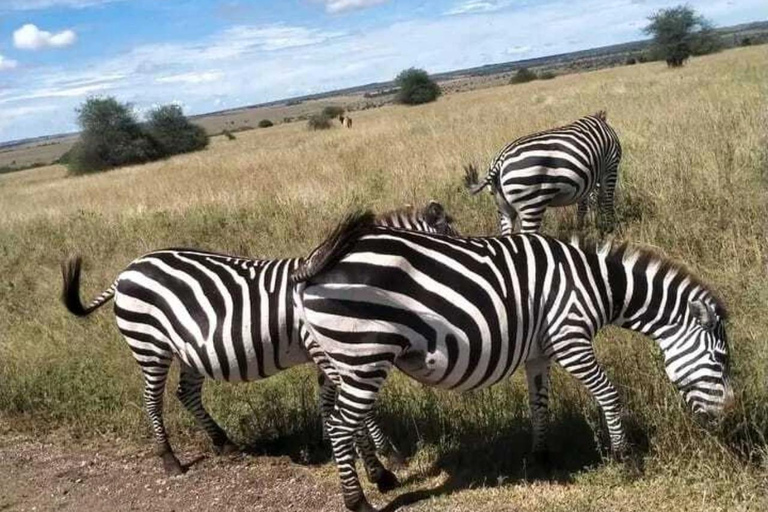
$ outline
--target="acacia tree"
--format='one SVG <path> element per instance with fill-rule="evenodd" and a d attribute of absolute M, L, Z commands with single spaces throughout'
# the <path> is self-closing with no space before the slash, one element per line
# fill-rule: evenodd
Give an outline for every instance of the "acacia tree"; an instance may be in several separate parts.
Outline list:
<path fill-rule="evenodd" d="M 148 115 L 147 129 L 149 133 L 161 147 L 166 155 L 171 155 L 199 150 L 205 148 L 208 144 L 208 136 L 203 128 L 193 123 L 184 115 L 181 106 L 174 104 L 156 107 Z"/>
<path fill-rule="evenodd" d="M 711 23 L 705 18 L 686 5 L 681 5 L 676 7 L 659 10 L 648 18 L 650 24 L 644 28 L 644 32 L 653 37 L 654 51 L 656 55 L 665 60 L 670 67 L 681 67 L 691 55 L 700 55 L 717 51 L 719 44 Z"/>
<path fill-rule="evenodd" d="M 430 102 L 436 100 L 441 93 L 439 85 L 430 78 L 425 70 L 414 68 L 410 68 L 399 73 L 395 80 L 395 84 L 400 88 L 396 99 L 398 103 L 413 105 Z"/>

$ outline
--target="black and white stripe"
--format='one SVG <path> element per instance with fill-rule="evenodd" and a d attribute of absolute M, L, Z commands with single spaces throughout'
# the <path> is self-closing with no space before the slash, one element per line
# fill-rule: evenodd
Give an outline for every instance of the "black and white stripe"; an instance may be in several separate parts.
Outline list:
<path fill-rule="evenodd" d="M 607 124 L 605 111 L 586 116 L 568 125 L 519 138 L 502 149 L 492 162 L 485 178 L 479 183 L 476 169 L 471 165 L 466 167 L 465 183 L 473 195 L 488 187 L 494 195 L 499 215 L 500 230 L 503 235 L 511 234 L 519 216 L 522 233 L 534 233 L 540 230 L 544 213 L 548 207 L 566 206 L 578 203 L 578 221 L 581 226 L 589 205 L 591 192 L 597 188 L 601 228 L 612 228 L 615 222 L 614 195 L 621 156 L 621 147 L 615 131 Z"/>
<path fill-rule="evenodd" d="M 372 510 L 363 495 L 355 472 L 353 440 L 359 424 L 375 402 L 379 390 L 393 365 L 423 384 L 461 391 L 489 386 L 509 376 L 522 364 L 526 368 L 534 428 L 534 451 L 544 451 L 550 362 L 554 360 L 589 389 L 605 415 L 613 450 L 620 453 L 626 447 L 617 391 L 596 359 L 592 342 L 598 330 L 610 323 L 645 334 L 657 342 L 664 354 L 666 372 L 693 412 L 718 413 L 733 400 L 728 378 L 724 307 L 708 288 L 682 268 L 649 251 L 608 245 L 583 247 L 534 234 L 522 234 L 506 237 L 460 238 L 366 226 L 366 217 L 353 216 L 322 246 L 315 250 L 295 274 L 298 309 L 319 348 L 311 354 L 321 365 L 333 367 L 339 395 L 327 427 L 340 473 L 346 506 L 352 510 Z"/>
<path fill-rule="evenodd" d="M 80 301 L 79 286 L 81 263 L 79 257 L 63 265 L 64 283 L 64 301 L 69 311 L 78 316 L 86 316 L 114 297 L 116 321 L 143 373 L 145 381 L 144 400 L 153 429 L 159 455 L 168 473 L 177 474 L 183 471 L 169 444 L 162 418 L 163 395 L 170 366 L 174 359 L 180 361 L 181 371 L 177 397 L 210 436 L 217 452 L 231 451 L 236 447 L 203 407 L 201 394 L 204 378 L 236 382 L 264 379 L 285 369 L 310 361 L 305 346 L 310 341 L 301 326 L 293 304 L 293 285 L 288 276 L 301 265 L 301 259 L 257 260 L 191 249 L 166 249 L 147 254 L 131 262 L 108 289 L 85 308 Z M 433 202 L 421 210 L 410 208 L 381 215 L 375 222 L 379 225 L 441 233 L 454 233 L 450 218 L 439 203 Z M 322 380 L 321 410 L 329 410 L 336 398 L 332 380 Z M 365 421 L 379 450 L 388 446 L 385 437 L 371 415 Z M 361 442 L 367 442 L 367 433 L 361 433 Z"/>

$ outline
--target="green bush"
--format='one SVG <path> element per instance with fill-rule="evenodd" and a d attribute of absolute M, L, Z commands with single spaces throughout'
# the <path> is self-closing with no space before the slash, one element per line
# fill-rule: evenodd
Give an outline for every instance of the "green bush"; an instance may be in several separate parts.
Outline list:
<path fill-rule="evenodd" d="M 236 137 L 230 130 L 226 129 L 222 131 L 222 135 L 223 135 L 229 140 L 236 140 Z"/>
<path fill-rule="evenodd" d="M 556 78 L 557 75 L 553 72 L 551 71 L 547 71 L 539 74 L 538 78 L 542 80 L 548 80 Z"/>
<path fill-rule="evenodd" d="M 314 114 L 308 117 L 307 125 L 310 130 L 320 130 L 327 129 L 331 128 L 331 119 L 323 114 L 322 113 L 318 114 Z"/>
<path fill-rule="evenodd" d="M 272 127 L 274 124 L 271 120 L 267 119 L 263 119 L 259 121 L 258 126 L 260 128 L 265 128 Z"/>
<path fill-rule="evenodd" d="M 203 128 L 190 122 L 184 115 L 181 107 L 177 105 L 164 105 L 154 109 L 148 114 L 147 131 L 161 147 L 165 155 L 172 155 L 204 149 L 208 144 L 208 136 Z"/>
<path fill-rule="evenodd" d="M 395 83 L 399 88 L 396 98 L 396 101 L 401 104 L 414 105 L 435 101 L 441 94 L 441 90 L 438 84 L 434 82 L 424 70 L 415 68 L 410 68 L 401 72 L 395 79 Z"/>
<path fill-rule="evenodd" d="M 165 155 L 162 148 L 139 124 L 129 104 L 124 104 L 111 97 L 104 98 L 89 98 L 77 111 L 79 124 L 82 130 L 80 139 L 70 151 L 67 164 L 70 173 L 79 174 L 100 171 L 124 165 L 141 163 L 161 158 Z"/>
<path fill-rule="evenodd" d="M 329 105 L 322 110 L 322 114 L 330 119 L 336 118 L 344 114 L 345 109 L 341 107 L 333 105 Z"/>
<path fill-rule="evenodd" d="M 509 84 L 515 84 L 524 83 L 536 80 L 538 78 L 536 73 L 524 67 L 519 69 L 515 75 L 511 78 Z"/>

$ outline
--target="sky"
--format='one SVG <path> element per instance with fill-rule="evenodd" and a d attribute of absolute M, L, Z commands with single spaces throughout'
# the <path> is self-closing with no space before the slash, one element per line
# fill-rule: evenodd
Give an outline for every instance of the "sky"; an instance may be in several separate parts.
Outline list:
<path fill-rule="evenodd" d="M 401 70 L 415 65 L 432 73 L 549 55 L 642 39 L 649 13 L 681 3 L 649 0 L 283 0 L 0 0 L 0 142 L 77 130 L 75 109 L 89 96 L 111 96 L 133 105 L 138 115 L 159 104 L 178 103 L 190 115 L 392 79 Z M 768 0 L 688 0 L 689 5 L 719 26 L 768 19 Z"/>

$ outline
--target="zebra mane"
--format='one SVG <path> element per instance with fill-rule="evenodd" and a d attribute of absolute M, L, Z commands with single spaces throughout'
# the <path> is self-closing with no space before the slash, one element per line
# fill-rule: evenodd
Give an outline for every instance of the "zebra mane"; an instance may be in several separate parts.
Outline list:
<path fill-rule="evenodd" d="M 434 229 L 437 233 L 446 234 L 458 235 L 458 231 L 453 226 L 454 218 L 446 211 L 444 206 L 439 202 L 431 199 L 423 208 L 416 208 L 412 205 L 408 205 L 379 214 L 375 216 L 374 224 L 397 227 L 409 224 L 413 224 L 424 223 Z"/>
<path fill-rule="evenodd" d="M 343 257 L 352 243 L 363 234 L 367 232 L 373 227 L 376 218 L 372 210 L 358 210 L 348 214 L 345 218 L 323 242 L 312 251 L 308 257 L 301 262 L 291 275 L 291 279 L 295 284 L 307 281 Z"/>
<path fill-rule="evenodd" d="M 727 320 L 729 315 L 726 305 L 720 296 L 707 283 L 702 280 L 682 262 L 676 261 L 668 257 L 658 248 L 650 246 L 643 246 L 631 245 L 627 242 L 617 242 L 612 240 L 602 241 L 590 238 L 582 239 L 575 235 L 566 243 L 578 248 L 584 252 L 596 254 L 607 261 L 619 264 L 623 264 L 631 258 L 644 267 L 654 264 L 658 266 L 658 273 L 663 274 L 671 272 L 688 279 L 692 285 L 705 290 L 715 305 L 715 311 L 721 319 Z"/>

